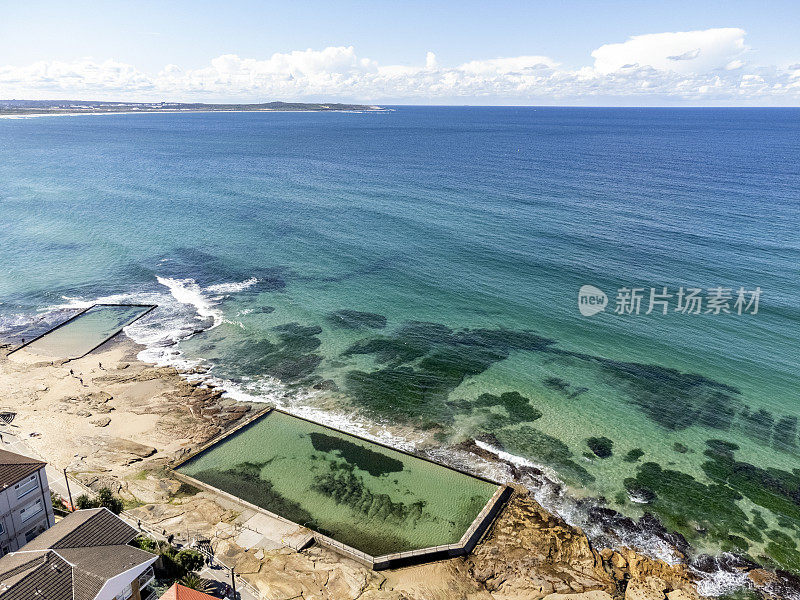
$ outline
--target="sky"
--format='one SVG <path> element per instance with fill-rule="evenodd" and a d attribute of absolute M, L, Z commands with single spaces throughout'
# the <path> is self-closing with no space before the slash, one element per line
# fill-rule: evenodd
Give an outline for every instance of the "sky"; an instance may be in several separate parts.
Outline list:
<path fill-rule="evenodd" d="M 277 100 L 358 102 L 377 104 L 704 106 L 800 106 L 800 1 L 555 0 L 539 1 L 327 1 L 280 2 L 233 0 L 226 2 L 185 1 L 19 2 L 0 0 L 0 98 L 160 101 L 258 102 Z"/>

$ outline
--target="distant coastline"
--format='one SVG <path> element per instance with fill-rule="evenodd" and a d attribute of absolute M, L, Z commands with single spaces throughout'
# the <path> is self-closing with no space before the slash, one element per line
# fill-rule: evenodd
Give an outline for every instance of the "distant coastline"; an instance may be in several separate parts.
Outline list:
<path fill-rule="evenodd" d="M 0 116 L 34 116 L 72 114 L 107 114 L 155 112 L 171 113 L 196 112 L 363 112 L 368 111 L 372 112 L 389 110 L 381 106 L 337 103 L 306 103 L 278 102 L 239 104 L 184 103 L 166 102 L 142 103 L 104 101 L 40 100 L 0 100 Z"/>

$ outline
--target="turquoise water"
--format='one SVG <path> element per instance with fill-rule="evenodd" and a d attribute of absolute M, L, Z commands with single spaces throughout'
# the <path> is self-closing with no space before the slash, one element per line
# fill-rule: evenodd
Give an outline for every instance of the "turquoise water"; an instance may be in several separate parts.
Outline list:
<path fill-rule="evenodd" d="M 384 447 L 278 412 L 272 413 L 182 465 L 179 471 L 298 523 L 309 527 L 373 556 L 457 543 L 496 491 L 496 485 Z"/>
<path fill-rule="evenodd" d="M 800 571 L 800 487 L 797 390 L 800 265 L 800 110 L 788 109 L 397 108 L 394 112 L 367 114 L 245 114 L 128 115 L 0 120 L 0 326 L 10 342 L 92 300 L 158 303 L 159 309 L 126 331 L 151 347 L 145 356 L 165 360 L 205 360 L 215 375 L 253 395 L 385 427 L 403 440 L 449 449 L 467 440 L 554 469 L 574 497 L 593 496 L 598 504 L 637 518 L 648 511 L 703 551 L 733 550 L 765 563 Z M 758 314 L 614 314 L 616 291 L 623 286 L 677 290 L 681 287 L 762 289 Z M 577 290 L 588 283 L 609 294 L 610 308 L 587 318 L 578 311 Z"/>
<path fill-rule="evenodd" d="M 25 347 L 26 351 L 58 358 L 80 358 L 145 314 L 151 308 L 146 306 L 98 305 L 80 314 L 65 324 L 28 343 Z"/>

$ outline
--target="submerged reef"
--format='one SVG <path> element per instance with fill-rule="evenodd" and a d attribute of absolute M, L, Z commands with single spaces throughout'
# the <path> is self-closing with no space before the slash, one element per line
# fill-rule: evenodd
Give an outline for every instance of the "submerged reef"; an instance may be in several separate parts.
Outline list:
<path fill-rule="evenodd" d="M 653 462 L 644 463 L 638 468 L 636 476 L 625 480 L 625 487 L 633 500 L 647 504 L 647 510 L 656 514 L 669 528 L 679 532 L 690 540 L 706 537 L 718 543 L 722 550 L 738 553 L 748 559 L 800 573 L 800 557 L 795 540 L 800 532 L 800 468 L 791 472 L 772 468 L 765 469 L 735 459 L 735 452 L 740 447 L 727 441 L 712 439 L 706 442 L 705 456 L 709 459 L 702 464 L 703 471 L 713 483 L 706 484 L 683 472 L 664 468 Z M 783 530 L 769 528 L 760 511 L 752 511 L 752 517 L 741 508 L 739 501 L 746 497 L 751 502 L 772 513 Z"/>
<path fill-rule="evenodd" d="M 350 370 L 345 376 L 347 391 L 366 409 L 383 416 L 391 415 L 424 425 L 450 422 L 452 415 L 447 403 L 449 394 L 468 377 L 478 375 L 516 350 L 540 351 L 555 342 L 529 331 L 511 331 L 503 329 L 468 329 L 456 331 L 440 324 L 420 322 L 408 322 L 389 335 L 358 341 L 344 352 L 344 356 L 373 354 L 376 363 L 381 366 L 373 371 Z"/>
<path fill-rule="evenodd" d="M 326 473 L 316 476 L 311 489 L 331 498 L 338 504 L 345 504 L 353 510 L 368 517 L 413 527 L 414 523 L 422 517 L 425 501 L 419 501 L 409 504 L 393 501 L 388 494 L 374 494 L 351 469 L 334 463 L 329 463 L 330 470 Z"/>
<path fill-rule="evenodd" d="M 323 357 L 315 351 L 322 345 L 319 336 L 323 329 L 318 326 L 307 326 L 296 323 L 288 323 L 271 328 L 276 335 L 278 341 L 272 341 L 263 337 L 242 339 L 234 348 L 228 348 L 225 362 L 237 365 L 237 369 L 245 376 L 269 375 L 289 384 L 300 384 L 311 385 L 319 383 L 320 378 L 313 376 Z"/>
<path fill-rule="evenodd" d="M 250 503 L 267 508 L 271 511 L 297 523 L 306 523 L 313 527 L 314 520 L 311 514 L 297 503 L 284 497 L 275 490 L 272 482 L 261 477 L 261 471 L 267 463 L 260 463 L 242 462 L 230 469 L 224 470 L 208 469 L 193 475 L 196 479 L 219 489 L 228 491 Z"/>
<path fill-rule="evenodd" d="M 541 418 L 543 413 L 532 405 L 530 400 L 517 392 L 505 392 L 499 395 L 485 393 L 472 400 L 461 400 L 451 403 L 457 408 L 464 411 L 469 411 L 474 415 L 482 416 L 482 424 L 479 429 L 483 432 L 492 433 L 502 427 L 533 422 Z"/>

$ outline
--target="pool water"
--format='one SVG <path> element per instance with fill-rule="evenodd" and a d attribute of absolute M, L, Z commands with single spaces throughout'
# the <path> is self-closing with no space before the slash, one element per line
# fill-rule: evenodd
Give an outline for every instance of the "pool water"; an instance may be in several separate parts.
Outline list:
<path fill-rule="evenodd" d="M 95 305 L 87 310 L 28 344 L 24 349 L 37 354 L 62 358 L 80 358 L 150 311 L 154 307 L 143 305 Z"/>
<path fill-rule="evenodd" d="M 178 468 L 179 472 L 317 531 L 373 556 L 457 543 L 499 487 L 495 484 L 275 410 L 191 459 Z"/>

